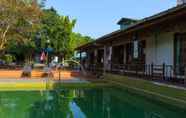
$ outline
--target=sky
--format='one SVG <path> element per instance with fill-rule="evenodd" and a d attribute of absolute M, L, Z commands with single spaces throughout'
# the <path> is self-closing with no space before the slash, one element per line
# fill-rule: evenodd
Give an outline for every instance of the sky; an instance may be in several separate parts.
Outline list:
<path fill-rule="evenodd" d="M 119 29 L 117 22 L 123 17 L 138 19 L 141 19 L 155 14 L 168 9 L 172 7 L 176 6 L 176 0 L 47 0 L 46 4 L 46 8 L 53 7 L 57 10 L 59 14 L 63 15 L 67 15 L 71 17 L 70 18 L 78 20 L 77 21 L 74 31 L 80 33 L 84 35 L 90 36 L 94 38 L 98 38 L 106 34 L 114 31 Z"/>

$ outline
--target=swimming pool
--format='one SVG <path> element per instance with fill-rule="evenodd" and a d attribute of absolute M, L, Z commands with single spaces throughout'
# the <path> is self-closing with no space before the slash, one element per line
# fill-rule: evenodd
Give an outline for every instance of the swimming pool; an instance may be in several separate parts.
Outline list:
<path fill-rule="evenodd" d="M 49 91 L 8 91 L 0 92 L 0 118 L 186 118 L 186 110 L 177 108 L 163 103 L 158 102 L 136 95 L 130 93 L 124 90 L 113 88 L 97 88 L 95 89 L 61 89 Z"/>

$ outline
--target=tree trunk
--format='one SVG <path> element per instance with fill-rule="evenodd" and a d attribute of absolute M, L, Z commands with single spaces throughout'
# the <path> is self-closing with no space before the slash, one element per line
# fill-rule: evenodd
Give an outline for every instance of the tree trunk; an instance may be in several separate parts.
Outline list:
<path fill-rule="evenodd" d="M 0 50 L 0 57 L 1 57 L 5 54 L 5 50 Z"/>

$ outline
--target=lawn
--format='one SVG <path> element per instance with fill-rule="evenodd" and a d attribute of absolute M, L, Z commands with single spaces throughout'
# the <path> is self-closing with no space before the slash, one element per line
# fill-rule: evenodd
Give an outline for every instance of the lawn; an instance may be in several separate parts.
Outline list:
<path fill-rule="evenodd" d="M 106 80 L 112 84 L 117 85 L 115 86 L 120 86 L 122 88 L 126 88 L 133 92 L 137 93 L 138 94 L 143 95 L 150 98 L 157 100 L 161 100 L 160 101 L 169 103 L 177 106 L 186 108 L 186 91 L 181 89 L 172 88 L 170 87 L 157 85 L 150 81 L 143 80 L 139 79 L 128 79 L 128 77 L 124 76 L 115 75 L 111 74 L 106 74 L 105 77 Z"/>

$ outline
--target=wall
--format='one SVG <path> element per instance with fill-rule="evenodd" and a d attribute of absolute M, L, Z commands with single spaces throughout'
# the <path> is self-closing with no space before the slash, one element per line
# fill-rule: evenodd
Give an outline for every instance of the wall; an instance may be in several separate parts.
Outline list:
<path fill-rule="evenodd" d="M 153 63 L 158 65 L 161 64 L 166 63 L 164 64 L 173 65 L 174 63 L 174 34 L 169 32 L 166 32 L 162 33 L 158 33 L 154 34 L 150 37 L 147 37 L 146 40 L 146 47 L 145 51 L 146 55 L 146 64 L 150 64 Z"/>
<path fill-rule="evenodd" d="M 186 0 L 177 0 L 177 5 L 181 5 L 185 3 L 186 3 Z"/>

